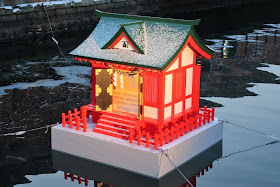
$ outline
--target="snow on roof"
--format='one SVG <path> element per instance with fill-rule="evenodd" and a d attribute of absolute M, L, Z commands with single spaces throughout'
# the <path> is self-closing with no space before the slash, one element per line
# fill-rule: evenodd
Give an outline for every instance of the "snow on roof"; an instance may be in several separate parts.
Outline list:
<path fill-rule="evenodd" d="M 141 21 L 143 22 L 136 22 L 129 24 L 124 24 L 122 25 L 127 33 L 132 39 L 143 53 L 145 53 L 146 41 L 146 33 L 145 22 Z"/>
<path fill-rule="evenodd" d="M 129 64 L 138 66 L 151 67 L 161 69 L 174 55 L 183 44 L 187 37 L 192 25 L 198 24 L 199 20 L 190 21 L 169 19 L 127 15 L 103 13 L 98 13 L 102 15 L 101 19 L 96 27 L 86 40 L 70 53 L 71 55 L 103 61 L 108 61 L 112 62 Z M 110 41 L 120 29 L 123 26 L 127 32 L 137 45 L 144 50 L 144 54 L 138 53 L 132 51 L 120 49 L 102 49 L 102 47 Z M 142 24 L 135 24 L 135 22 L 142 22 Z"/>

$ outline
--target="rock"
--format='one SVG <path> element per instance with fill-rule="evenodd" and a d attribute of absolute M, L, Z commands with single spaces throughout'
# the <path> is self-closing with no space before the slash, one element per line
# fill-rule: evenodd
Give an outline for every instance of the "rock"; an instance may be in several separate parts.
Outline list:
<path fill-rule="evenodd" d="M 5 16 L 12 15 L 13 14 L 13 10 L 11 9 L 0 8 L 0 16 Z"/>

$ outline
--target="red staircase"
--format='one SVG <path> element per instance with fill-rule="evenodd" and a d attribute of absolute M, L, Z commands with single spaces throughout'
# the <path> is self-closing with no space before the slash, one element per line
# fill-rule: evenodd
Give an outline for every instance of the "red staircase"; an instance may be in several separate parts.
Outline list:
<path fill-rule="evenodd" d="M 117 114 L 106 112 L 102 112 L 102 114 L 97 122 L 97 123 L 94 129 L 93 128 L 93 132 L 111 136 L 114 137 L 127 140 L 129 139 L 129 131 L 130 129 L 134 130 L 135 125 L 137 121 L 137 120 L 124 116 L 122 116 Z"/>

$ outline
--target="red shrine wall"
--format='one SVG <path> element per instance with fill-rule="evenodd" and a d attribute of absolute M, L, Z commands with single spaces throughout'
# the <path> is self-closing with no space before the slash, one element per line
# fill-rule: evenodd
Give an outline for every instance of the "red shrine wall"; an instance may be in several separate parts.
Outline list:
<path fill-rule="evenodd" d="M 150 119 L 155 120 L 167 120 L 173 117 L 180 116 L 184 112 L 188 112 L 196 110 L 199 108 L 199 99 L 200 77 L 200 66 L 196 66 L 196 58 L 197 56 L 190 43 L 193 43 L 193 39 L 189 44 L 189 39 L 178 55 L 168 67 L 164 71 L 159 74 L 150 73 L 146 72 L 143 75 L 143 112 L 144 120 Z"/>
<path fill-rule="evenodd" d="M 163 104 L 164 108 L 163 115 L 163 119 L 167 119 L 181 115 L 183 112 L 187 112 L 198 109 L 199 95 L 200 67 L 196 65 L 196 53 L 186 44 L 184 47 L 172 63 L 168 66 L 164 72 L 164 95 Z"/>

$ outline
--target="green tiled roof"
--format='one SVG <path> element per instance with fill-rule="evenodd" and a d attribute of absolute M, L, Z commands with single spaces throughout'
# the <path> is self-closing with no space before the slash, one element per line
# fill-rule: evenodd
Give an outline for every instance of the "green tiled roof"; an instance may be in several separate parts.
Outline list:
<path fill-rule="evenodd" d="M 176 56 L 176 55 L 183 46 L 187 39 L 190 33 L 200 47 L 206 52 L 210 54 L 213 52 L 201 42 L 195 33 L 193 26 L 198 24 L 200 20 L 182 20 L 141 16 L 107 13 L 101 12 L 97 10 L 96 13 L 102 17 L 96 27 L 86 40 L 70 53 L 75 56 L 84 58 L 129 65 L 135 66 L 146 67 L 154 69 L 164 69 Z M 133 51 L 121 49 L 106 49 L 117 37 L 123 31 L 125 32 L 135 45 L 140 54 Z"/>
<path fill-rule="evenodd" d="M 145 44 L 146 40 L 145 39 L 145 35 L 144 22 L 132 22 L 134 23 L 122 24 L 120 29 L 119 30 L 102 48 L 103 49 L 107 49 L 117 38 L 123 31 L 126 35 L 134 45 L 138 51 L 142 54 L 144 54 L 145 48 Z"/>

